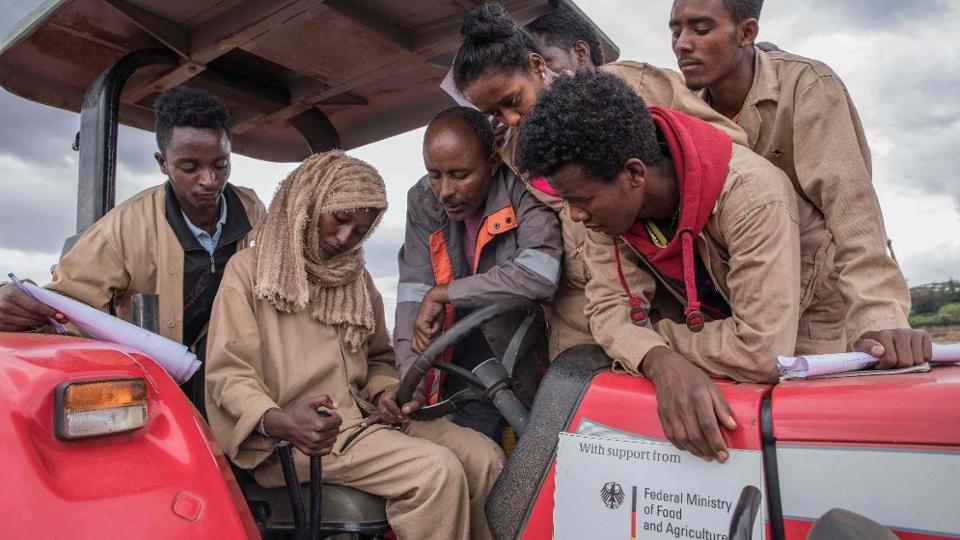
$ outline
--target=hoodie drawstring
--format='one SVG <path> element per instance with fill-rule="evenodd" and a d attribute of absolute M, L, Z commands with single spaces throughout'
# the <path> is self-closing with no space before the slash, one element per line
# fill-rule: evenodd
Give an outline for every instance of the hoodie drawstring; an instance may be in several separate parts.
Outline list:
<path fill-rule="evenodd" d="M 623 274 L 621 263 L 621 259 L 617 239 L 613 238 L 613 246 L 617 267 L 618 276 L 622 287 L 627 295 L 631 306 L 630 315 L 633 324 L 639 326 L 646 326 L 648 323 L 648 318 L 642 302 L 640 298 L 636 296 L 631 292 Z"/>
<path fill-rule="evenodd" d="M 682 246 L 682 256 L 683 278 L 687 300 L 687 304 L 684 310 L 684 314 L 686 318 L 686 325 L 691 332 L 700 332 L 704 326 L 704 318 L 700 309 L 700 305 L 697 290 L 692 232 L 688 228 L 680 231 Z"/>
<path fill-rule="evenodd" d="M 700 304 L 697 292 L 692 232 L 683 229 L 680 233 L 682 245 L 683 280 L 687 299 L 687 304 L 684 311 L 686 325 L 691 332 L 699 332 L 703 329 L 705 320 L 700 308 Z M 638 326 L 648 326 L 649 320 L 641 299 L 632 293 L 623 274 L 620 254 L 617 239 L 613 240 L 613 248 L 616 261 L 619 281 L 628 298 L 631 307 L 630 316 L 633 323 Z"/>

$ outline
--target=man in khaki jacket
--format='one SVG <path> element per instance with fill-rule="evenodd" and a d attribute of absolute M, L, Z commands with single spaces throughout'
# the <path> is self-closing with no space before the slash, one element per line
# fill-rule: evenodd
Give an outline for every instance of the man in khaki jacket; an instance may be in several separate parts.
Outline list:
<path fill-rule="evenodd" d="M 788 174 L 799 197 L 811 203 L 809 211 L 822 215 L 834 240 L 840 293 L 828 309 L 841 312 L 845 324 L 836 331 L 844 346 L 879 356 L 881 367 L 906 367 L 922 361 L 930 340 L 925 332 L 909 328 L 910 295 L 900 269 L 887 250 L 888 242 L 879 204 L 871 182 L 871 158 L 857 111 L 841 79 L 826 64 L 780 51 L 766 52 L 754 46 L 762 0 L 675 0 L 671 15 L 672 44 L 687 85 L 699 93 L 714 109 L 736 122 L 748 135 L 749 147 Z"/>
<path fill-rule="evenodd" d="M 536 176 L 549 176 L 551 185 L 566 202 L 572 219 L 588 227 L 585 260 L 591 278 L 586 289 L 588 318 L 594 337 L 613 359 L 615 367 L 650 378 L 656 387 L 659 414 L 667 439 L 703 458 L 725 460 L 727 455 L 717 420 L 728 429 L 737 428 L 728 406 L 709 376 L 752 382 L 770 382 L 777 378 L 776 357 L 794 353 L 801 311 L 816 310 L 834 284 L 827 272 L 812 272 L 813 261 L 800 258 L 805 235 L 823 238 L 823 223 L 808 225 L 799 220 L 796 198 L 784 173 L 704 121 L 667 108 L 649 108 L 619 79 L 604 73 L 579 72 L 575 76 L 559 77 L 543 95 L 525 123 L 518 156 L 521 166 Z"/>
<path fill-rule="evenodd" d="M 229 184 L 231 146 L 226 108 L 210 96 L 197 90 L 170 91 L 156 100 L 158 151 L 154 156 L 168 181 L 129 198 L 91 226 L 58 263 L 48 288 L 130 321 L 130 300 L 136 293 L 159 294 L 160 335 L 191 347 L 203 358 L 203 341 L 213 302 L 227 259 L 248 245 L 249 233 L 266 211 L 254 191 Z M 0 331 L 22 331 L 44 325 L 48 317 L 64 317 L 21 293 L 15 286 L 0 286 Z M 203 369 L 182 387 L 202 412 Z"/>

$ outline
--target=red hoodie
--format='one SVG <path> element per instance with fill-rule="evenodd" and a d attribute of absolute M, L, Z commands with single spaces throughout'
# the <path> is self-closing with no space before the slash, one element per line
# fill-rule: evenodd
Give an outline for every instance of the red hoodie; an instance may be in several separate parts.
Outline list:
<path fill-rule="evenodd" d="M 651 241 L 642 220 L 638 220 L 622 238 L 630 243 L 663 277 L 681 285 L 686 292 L 687 304 L 684 312 L 687 326 L 693 331 L 701 330 L 704 322 L 697 286 L 696 257 L 693 247 L 694 238 L 699 235 L 712 214 L 713 208 L 725 181 L 732 152 L 732 140 L 728 135 L 704 121 L 674 110 L 651 105 L 648 110 L 667 143 L 676 174 L 679 192 L 680 206 L 676 233 L 665 247 L 659 247 Z M 614 241 L 619 278 L 632 306 L 631 315 L 635 324 L 642 325 L 647 323 L 646 310 L 641 300 L 631 293 L 622 273 L 618 247 Z M 549 195 L 558 196 L 544 176 L 531 179 L 531 186 Z M 726 306 L 710 310 L 721 314 Z"/>
<path fill-rule="evenodd" d="M 675 171 L 679 192 L 680 208 L 675 235 L 664 248 L 659 247 L 650 240 L 642 220 L 638 220 L 622 238 L 627 241 L 664 277 L 683 284 L 686 293 L 687 305 L 684 311 L 687 325 L 693 332 L 703 328 L 703 319 L 697 287 L 695 264 L 694 240 L 706 225 L 725 181 L 732 152 L 732 142 L 729 136 L 706 122 L 677 111 L 652 105 L 648 110 L 667 143 Z M 621 283 L 630 298 L 634 322 L 645 325 L 646 317 L 641 301 L 631 293 L 620 271 Z M 620 258 L 615 241 L 614 246 L 619 272 Z"/>

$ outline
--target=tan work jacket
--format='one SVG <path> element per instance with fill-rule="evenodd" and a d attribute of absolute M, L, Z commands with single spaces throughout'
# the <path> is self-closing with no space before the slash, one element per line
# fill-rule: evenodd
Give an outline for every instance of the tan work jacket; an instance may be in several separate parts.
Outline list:
<path fill-rule="evenodd" d="M 592 277 L 586 288 L 587 312 L 594 337 L 614 360 L 614 366 L 636 374 L 647 351 L 657 346 L 669 346 L 699 366 L 710 376 L 751 382 L 772 381 L 777 377 L 776 356 L 794 353 L 801 312 L 820 312 L 819 306 L 833 295 L 836 276 L 829 272 L 833 262 L 828 260 L 831 243 L 821 221 L 818 228 L 799 222 L 797 198 L 783 172 L 747 149 L 734 144 L 728 174 L 709 221 L 695 241 L 695 248 L 718 291 L 731 307 L 732 317 L 707 322 L 698 334 L 688 330 L 681 310 L 686 301 L 683 291 L 666 284 L 627 241 L 619 240 L 623 274 L 630 290 L 649 306 L 652 325 L 638 327 L 631 321 L 629 300 L 620 282 L 610 236 L 591 231 L 587 233 L 586 266 Z M 816 257 L 801 257 L 801 242 L 821 244 Z M 841 314 L 835 312 L 825 324 L 836 328 Z M 801 238 L 800 229 L 807 229 L 806 238 Z"/>
<path fill-rule="evenodd" d="M 256 429 L 261 418 L 270 408 L 283 407 L 300 400 L 326 394 L 337 404 L 336 413 L 342 417 L 341 436 L 359 425 L 365 412 L 374 413 L 373 403 L 384 389 L 398 382 L 394 352 L 385 326 L 382 299 L 368 274 L 375 318 L 375 332 L 360 350 L 352 352 L 346 343 L 340 327 L 320 323 L 311 317 L 309 308 L 296 313 L 280 313 L 268 302 L 254 297 L 257 264 L 255 247 L 236 254 L 228 264 L 215 301 L 208 332 L 205 401 L 209 423 L 218 442 L 236 465 L 245 469 L 254 469 L 274 452 L 277 440 L 260 435 Z M 334 449 L 339 449 L 343 441 L 338 441 Z M 275 472 L 260 471 L 269 475 Z"/>
<path fill-rule="evenodd" d="M 907 328 L 911 302 L 907 285 L 897 264 L 888 253 L 886 233 L 878 200 L 872 185 L 870 153 L 858 113 L 842 81 L 826 64 L 780 51 L 766 53 L 756 48 L 754 81 L 737 121 L 748 136 L 750 148 L 787 173 L 799 195 L 813 204 L 808 210 L 823 215 L 836 244 L 836 258 L 839 275 L 839 290 L 846 305 L 846 336 L 849 346 L 867 330 Z"/>
<path fill-rule="evenodd" d="M 183 341 L 183 279 L 184 251 L 165 215 L 165 183 L 143 191 L 117 206 L 91 226 L 60 261 L 47 288 L 78 300 L 103 311 L 109 311 L 112 305 L 117 316 L 127 321 L 131 321 L 130 300 L 134 294 L 159 294 L 159 329 L 162 336 L 178 342 Z M 252 189 L 233 186 L 245 209 L 249 223 L 255 228 L 265 213 L 264 206 Z M 237 251 L 247 247 L 254 237 L 253 231 L 238 242 Z"/>
<path fill-rule="evenodd" d="M 566 206 L 561 199 L 536 190 L 528 184 L 528 188 L 540 201 L 559 213 L 563 239 L 563 269 L 560 285 L 549 310 L 551 329 L 549 354 L 551 359 L 565 349 L 576 345 L 594 343 L 584 313 L 586 301 L 583 291 L 589 276 L 583 257 L 586 230 L 582 224 L 573 221 Z M 629 61 L 621 61 L 602 66 L 601 70 L 615 75 L 623 80 L 649 105 L 659 105 L 683 112 L 706 121 L 730 135 L 736 144 L 746 145 L 746 136 L 738 126 L 714 110 L 695 94 L 687 88 L 681 73 L 644 63 Z M 503 161 L 527 183 L 530 179 L 518 169 L 515 162 L 518 141 L 517 130 L 512 128 L 507 132 L 505 146 L 500 150 Z"/>

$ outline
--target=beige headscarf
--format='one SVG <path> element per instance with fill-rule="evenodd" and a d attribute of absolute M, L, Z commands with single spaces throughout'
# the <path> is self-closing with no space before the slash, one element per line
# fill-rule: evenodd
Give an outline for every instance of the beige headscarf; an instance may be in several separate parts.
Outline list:
<path fill-rule="evenodd" d="M 256 296 L 269 302 L 280 312 L 298 312 L 310 305 L 312 317 L 321 323 L 344 327 L 344 338 L 353 351 L 357 351 L 373 332 L 375 323 L 370 291 L 368 291 L 362 246 L 379 222 L 387 206 L 384 181 L 373 167 L 340 151 L 331 151 L 310 156 L 282 182 L 257 233 L 257 271 L 255 291 Z M 356 248 L 331 258 L 321 249 L 318 223 L 321 214 L 355 211 L 359 209 L 372 209 L 380 211 L 376 221 Z"/>

